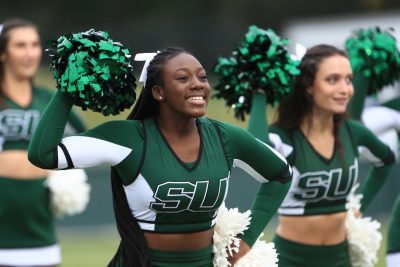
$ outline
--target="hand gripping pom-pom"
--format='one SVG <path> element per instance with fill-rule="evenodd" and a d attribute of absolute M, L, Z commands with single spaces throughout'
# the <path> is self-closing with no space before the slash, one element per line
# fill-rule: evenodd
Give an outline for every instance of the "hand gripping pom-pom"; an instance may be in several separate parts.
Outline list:
<path fill-rule="evenodd" d="M 231 209 L 227 209 L 224 204 L 219 209 L 216 222 L 213 239 L 213 246 L 214 258 L 213 263 L 215 267 L 227 267 L 232 265 L 228 262 L 228 257 L 239 251 L 240 241 L 239 235 L 243 234 L 250 224 L 251 216 L 251 211 L 247 211 L 241 214 L 237 208 Z M 249 252 L 232 267 L 245 267 L 249 266 L 256 267 L 277 267 L 278 256 L 273 243 L 266 243 L 263 239 L 262 241 L 263 234 L 261 234 Z"/>
<path fill-rule="evenodd" d="M 72 97 L 75 105 L 80 106 L 83 110 L 90 109 L 96 112 L 100 112 L 104 115 L 116 115 L 133 104 L 136 99 L 136 95 L 134 90 L 136 86 L 129 59 L 131 56 L 128 49 L 124 48 L 122 44 L 109 38 L 106 32 L 92 30 L 74 34 L 71 33 L 60 37 L 57 41 L 52 41 L 50 51 L 52 59 L 51 62 L 51 67 L 58 89 Z"/>
<path fill-rule="evenodd" d="M 251 109 L 252 94 L 258 90 L 263 90 L 266 95 L 267 103 L 274 104 L 278 103 L 280 99 L 291 92 L 292 88 L 292 81 L 295 75 L 299 75 L 298 60 L 293 60 L 286 47 L 288 40 L 282 39 L 278 36 L 270 29 L 264 30 L 254 26 L 250 26 L 249 30 L 244 39 L 233 51 L 230 57 L 225 58 L 220 57 L 213 69 L 214 73 L 218 76 L 218 83 L 215 87 L 215 97 L 225 99 L 226 105 L 234 109 L 236 117 L 244 120 L 244 114 L 249 112 Z"/>
<path fill-rule="evenodd" d="M 354 194 L 358 184 L 352 190 L 348 198 L 346 207 L 348 210 L 345 225 L 346 226 L 347 238 L 349 245 L 349 252 L 351 264 L 352 267 L 372 267 L 376 265 L 378 258 L 378 252 L 382 239 L 382 235 L 379 230 L 381 226 L 379 222 L 369 217 L 356 217 L 355 213 L 359 212 L 361 205 L 362 194 Z"/>
<path fill-rule="evenodd" d="M 354 71 L 359 73 L 369 81 L 368 95 L 374 95 L 385 86 L 391 84 L 400 78 L 400 53 L 397 47 L 396 40 L 389 30 L 383 30 L 377 27 L 376 28 L 360 29 L 353 31 L 352 36 L 346 40 L 346 48 Z"/>

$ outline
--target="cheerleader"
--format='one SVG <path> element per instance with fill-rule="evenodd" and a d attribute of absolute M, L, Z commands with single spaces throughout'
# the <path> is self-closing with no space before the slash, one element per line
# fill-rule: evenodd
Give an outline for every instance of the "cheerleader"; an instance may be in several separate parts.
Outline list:
<path fill-rule="evenodd" d="M 73 102 L 72 98 L 60 91 L 54 96 L 40 122 L 29 149 L 29 161 L 42 168 L 58 169 L 86 167 L 106 164 L 112 167 L 112 182 L 115 214 L 121 242 L 117 252 L 109 266 L 153 266 L 157 267 L 200 266 L 209 267 L 213 266 L 212 244 L 215 220 L 220 206 L 224 201 L 228 188 L 230 174 L 233 162 L 241 162 L 254 172 L 254 176 L 261 184 L 252 208 L 252 217 L 249 227 L 240 238 L 240 250 L 229 259 L 232 265 L 248 252 L 257 239 L 285 196 L 291 182 L 291 170 L 285 159 L 271 147 L 259 141 L 242 129 L 204 117 L 211 92 L 206 73 L 199 61 L 191 54 L 180 48 L 169 48 L 157 54 L 149 64 L 144 88 L 128 120 L 107 122 L 81 134 L 62 139 L 61 133 Z"/>
<path fill-rule="evenodd" d="M 358 177 L 358 147 L 362 146 L 370 152 L 373 168 L 362 187 L 363 199 L 361 210 L 363 212 L 384 183 L 394 162 L 393 152 L 363 125 L 345 117 L 347 105 L 353 94 L 352 71 L 349 60 L 343 51 L 329 45 L 318 45 L 307 50 L 300 64 L 300 75 L 296 77 L 292 93 L 278 106 L 278 119 L 269 130 L 269 139 L 276 149 L 284 155 L 293 168 L 293 181 L 288 193 L 279 210 L 279 223 L 274 241 L 279 255 L 279 267 L 301 266 L 350 267 L 350 259 L 345 225 L 346 215 L 346 200 Z M 251 116 L 252 124 L 265 124 L 265 121 L 256 121 L 264 115 L 253 112 Z M 254 101 L 254 104 L 265 105 L 265 101 Z M 254 110 L 265 113 L 265 106 Z"/>
<path fill-rule="evenodd" d="M 36 26 L 29 22 L 21 20 L 9 20 L 4 23 L 0 35 L 0 186 L 0 266 L 55 266 L 60 263 L 60 248 L 57 242 L 53 215 L 51 209 L 49 191 L 45 184 L 45 180 L 49 172 L 32 165 L 28 160 L 28 146 L 41 116 L 52 95 L 49 91 L 35 86 L 32 81 L 40 63 L 42 51 L 38 30 Z M 77 133 L 84 129 L 83 124 L 76 115 L 71 114 L 69 128 Z"/>

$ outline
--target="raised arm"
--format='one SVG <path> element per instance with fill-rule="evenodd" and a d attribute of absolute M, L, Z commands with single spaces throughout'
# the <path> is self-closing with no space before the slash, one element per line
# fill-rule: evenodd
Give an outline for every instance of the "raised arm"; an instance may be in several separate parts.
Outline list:
<path fill-rule="evenodd" d="M 67 137 L 62 139 L 64 131 L 73 102 L 71 98 L 63 93 L 57 91 L 47 107 L 35 132 L 30 144 L 28 154 L 29 160 L 35 165 L 41 168 L 48 169 L 57 169 L 82 168 L 105 164 L 114 166 L 120 163 L 132 152 L 132 148 L 119 143 L 118 135 L 123 129 L 116 131 L 115 122 L 106 123 L 93 129 L 74 136 Z"/>
<path fill-rule="evenodd" d="M 277 210 L 289 190 L 292 174 L 291 168 L 283 157 L 271 147 L 259 140 L 255 138 L 250 134 L 244 130 L 237 127 L 226 125 L 222 125 L 221 130 L 223 139 L 226 143 L 228 158 L 232 159 L 235 166 L 239 167 L 251 175 L 255 179 L 261 183 L 261 185 L 253 201 L 251 209 L 252 213 L 250 226 L 243 234 L 242 239 L 251 247 L 255 242 Z"/>
<path fill-rule="evenodd" d="M 361 118 L 361 114 L 364 108 L 364 104 L 368 89 L 369 83 L 368 79 L 364 77 L 360 71 L 355 71 L 353 80 L 354 90 L 354 94 L 349 104 L 348 109 L 349 113 L 352 118 L 356 120 L 360 120 Z"/>
<path fill-rule="evenodd" d="M 72 109 L 69 115 L 68 122 L 65 129 L 64 135 L 71 135 L 80 133 L 85 131 L 86 129 L 85 123 L 76 111 Z"/>
<path fill-rule="evenodd" d="M 252 135 L 262 141 L 267 143 L 269 142 L 268 137 L 269 132 L 267 119 L 266 100 L 266 96 L 264 92 L 258 91 L 253 94 L 252 99 L 252 105 L 250 115 L 248 130 Z"/>
<path fill-rule="evenodd" d="M 390 148 L 382 142 L 368 129 L 359 122 L 349 121 L 348 123 L 355 143 L 360 149 L 361 153 L 373 164 L 373 168 L 366 178 L 361 188 L 363 196 L 361 210 L 363 213 L 386 181 L 390 173 L 390 171 L 395 161 L 394 155 Z"/>

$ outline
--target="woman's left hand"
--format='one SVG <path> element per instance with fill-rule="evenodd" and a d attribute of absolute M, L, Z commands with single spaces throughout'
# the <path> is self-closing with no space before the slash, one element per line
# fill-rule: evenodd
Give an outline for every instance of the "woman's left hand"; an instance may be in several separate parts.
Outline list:
<path fill-rule="evenodd" d="M 229 257 L 228 256 L 228 260 L 232 267 L 233 266 L 234 266 L 236 262 L 237 262 L 248 253 L 251 249 L 247 243 L 245 241 L 241 240 L 240 241 L 239 250 L 237 253 L 233 253 L 233 255 Z"/>

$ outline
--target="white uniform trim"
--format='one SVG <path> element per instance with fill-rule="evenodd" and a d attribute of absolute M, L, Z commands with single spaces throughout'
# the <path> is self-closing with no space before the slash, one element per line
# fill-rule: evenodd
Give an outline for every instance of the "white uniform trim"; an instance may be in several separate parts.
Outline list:
<path fill-rule="evenodd" d="M 278 134 L 272 133 L 269 134 L 269 139 L 273 144 L 274 148 L 285 157 L 288 157 L 293 151 L 293 147 L 289 145 L 284 143 Z"/>
<path fill-rule="evenodd" d="M 75 168 L 82 168 L 91 167 L 103 164 L 107 164 L 113 166 L 118 164 L 121 162 L 131 153 L 132 149 L 106 141 L 92 137 L 78 136 L 70 136 L 62 139 L 62 143 L 67 149 Z M 58 148 L 58 168 L 61 169 L 68 167 L 67 161 L 63 151 L 59 145 Z"/>
<path fill-rule="evenodd" d="M 156 212 L 150 209 L 149 210 L 150 203 L 155 202 L 154 193 L 144 177 L 140 173 L 135 181 L 129 185 L 124 187 L 125 192 L 129 206 L 134 217 L 140 220 L 153 221 L 153 223 L 156 219 Z M 141 229 L 154 231 L 155 224 L 139 222 Z"/>
<path fill-rule="evenodd" d="M 304 214 L 305 206 L 306 202 L 296 200 L 293 196 L 297 191 L 296 192 L 297 185 L 299 181 L 300 175 L 300 173 L 294 165 L 293 168 L 293 177 L 290 189 L 282 203 L 280 208 L 278 209 L 278 213 L 282 215 L 300 215 Z"/>
<path fill-rule="evenodd" d="M 0 249 L 0 265 L 15 266 L 24 266 L 28 267 L 35 266 L 39 266 L 56 265 L 61 263 L 61 256 L 60 249 L 59 245 L 55 244 L 55 245 L 37 248 L 10 249 Z"/>
<path fill-rule="evenodd" d="M 247 173 L 257 181 L 261 183 L 263 183 L 270 182 L 260 174 L 249 165 L 243 161 L 238 159 L 234 159 L 233 164 L 233 166 L 237 167 L 241 169 Z"/>
<path fill-rule="evenodd" d="M 153 231 L 155 231 L 155 223 L 148 223 L 142 222 L 138 222 L 139 225 L 142 230 Z"/>
<path fill-rule="evenodd" d="M 279 152 L 270 146 L 258 139 L 255 139 L 258 141 L 268 148 L 270 150 L 286 164 L 287 164 L 287 162 L 286 158 L 279 153 Z"/>
<path fill-rule="evenodd" d="M 400 252 L 396 252 L 398 253 L 393 253 L 387 254 L 386 260 L 387 262 L 387 267 L 399 267 L 400 265 Z"/>

